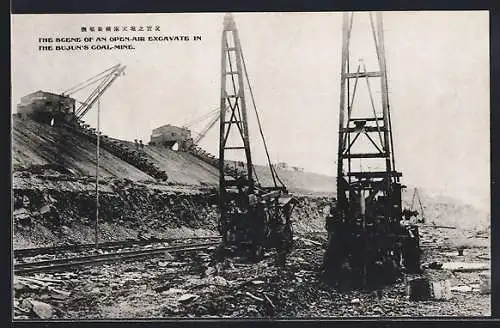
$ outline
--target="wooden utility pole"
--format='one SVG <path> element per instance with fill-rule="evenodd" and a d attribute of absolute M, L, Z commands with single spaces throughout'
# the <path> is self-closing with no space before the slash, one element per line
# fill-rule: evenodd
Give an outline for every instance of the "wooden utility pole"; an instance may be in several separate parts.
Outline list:
<path fill-rule="evenodd" d="M 99 153 L 100 147 L 100 96 L 97 100 L 97 133 L 96 162 L 96 209 L 95 232 L 95 243 L 96 251 L 99 247 L 99 237 L 98 239 L 99 231 L 99 169 L 100 151 Z"/>

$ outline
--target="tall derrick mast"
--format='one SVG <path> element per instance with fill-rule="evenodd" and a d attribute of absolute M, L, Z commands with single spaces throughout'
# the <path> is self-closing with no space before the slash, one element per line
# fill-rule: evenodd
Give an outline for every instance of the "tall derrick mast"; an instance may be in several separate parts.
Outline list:
<path fill-rule="evenodd" d="M 265 248 L 275 248 L 280 252 L 289 250 L 292 242 L 291 212 L 293 208 L 294 200 L 288 193 L 286 188 L 277 175 L 274 167 L 271 163 L 269 157 L 247 72 L 237 28 L 233 18 L 231 14 L 225 14 L 222 35 L 221 64 L 219 171 L 219 207 L 221 215 L 219 223 L 219 227 L 225 246 L 249 252 L 251 257 L 260 258 Z M 254 169 L 252 160 L 248 127 L 247 104 L 245 96 L 245 88 L 246 84 L 250 92 L 251 100 L 267 156 L 270 171 L 274 186 L 268 187 L 262 187 Z M 246 163 L 244 171 L 235 176 L 228 176 L 226 168 L 226 152 L 237 152 L 244 155 Z M 278 180 L 282 186 L 277 186 Z"/>
<path fill-rule="evenodd" d="M 399 274 L 402 265 L 401 255 L 407 268 L 418 267 L 419 257 L 418 239 L 412 238 L 415 227 L 401 227 L 402 211 L 401 191 L 405 187 L 400 184 L 401 173 L 395 170 L 394 152 L 388 93 L 382 14 L 377 11 L 374 22 L 372 13 L 368 13 L 376 57 L 377 69 L 367 70 L 365 62 L 361 61 L 357 64 L 355 71 L 351 71 L 352 67 L 350 50 L 354 13 L 343 13 L 343 36 L 341 70 L 341 82 L 337 174 L 337 201 L 326 221 L 329 234 L 329 243 L 325 261 L 325 267 L 330 278 L 339 281 L 347 274 L 350 280 L 366 286 L 392 282 Z M 360 80 L 364 80 L 369 100 L 364 107 L 355 102 Z M 380 98 L 376 102 L 373 89 L 373 82 L 380 84 Z M 379 281 L 382 276 L 387 281 Z"/>
<path fill-rule="evenodd" d="M 238 31 L 233 18 L 230 14 L 225 14 L 222 36 L 221 63 L 221 88 L 220 111 L 220 137 L 219 158 L 220 186 L 227 186 L 239 183 L 233 179 L 227 180 L 228 177 L 224 174 L 225 156 L 225 151 L 243 151 L 247 162 L 246 182 L 250 192 L 253 188 L 252 163 L 248 130 L 246 101 L 245 98 L 241 49 Z M 233 140 L 237 139 L 238 145 L 228 145 L 231 129 L 236 130 L 237 134 Z M 227 119 L 226 108 L 228 108 L 229 119 Z M 222 188 L 221 192 L 222 196 L 226 192 Z"/>

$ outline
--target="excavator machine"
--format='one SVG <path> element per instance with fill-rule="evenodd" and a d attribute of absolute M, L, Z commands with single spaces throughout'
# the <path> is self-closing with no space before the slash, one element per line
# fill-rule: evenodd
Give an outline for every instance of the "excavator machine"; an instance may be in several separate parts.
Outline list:
<path fill-rule="evenodd" d="M 66 90 L 61 93 L 54 93 L 42 91 L 38 91 L 25 96 L 21 99 L 21 103 L 18 106 L 18 112 L 22 117 L 29 116 L 33 117 L 34 119 L 43 123 L 50 123 L 51 125 L 68 124 L 79 124 L 87 113 L 104 93 L 114 82 L 119 76 L 124 75 L 125 65 L 117 64 Z M 91 92 L 83 102 L 76 99 L 74 95 L 81 91 L 96 85 L 98 85 Z M 78 101 L 79 105 L 75 105 Z"/>
<path fill-rule="evenodd" d="M 230 253 L 237 254 L 252 260 L 257 260 L 261 259 L 266 249 L 276 249 L 278 254 L 284 255 L 292 249 L 293 235 L 291 217 L 295 200 L 278 176 L 275 168 L 271 163 L 268 152 L 248 75 L 234 18 L 231 14 L 225 14 L 222 36 L 220 116 L 219 173 L 220 177 L 219 186 L 219 204 L 220 214 L 219 229 L 223 239 L 223 248 L 226 255 Z M 262 186 L 253 165 L 250 144 L 245 86 L 249 89 L 252 103 L 267 157 L 270 172 L 273 182 L 273 186 Z M 244 167 L 231 177 L 226 169 L 229 152 L 237 152 L 245 158 Z"/>
<path fill-rule="evenodd" d="M 343 18 L 343 40 L 342 51 L 337 176 L 337 198 L 326 218 L 326 228 L 328 232 L 328 244 L 324 260 L 324 267 L 327 279 L 337 285 L 352 288 L 371 289 L 393 283 L 405 272 L 418 272 L 420 268 L 420 252 L 418 226 L 405 223 L 402 207 L 402 191 L 405 187 L 400 182 L 403 173 L 396 171 L 388 91 L 382 13 L 356 13 L 369 19 L 378 65 L 378 69 L 367 70 L 365 62 L 361 61 L 356 65 L 352 64 L 350 52 L 351 35 L 355 14 L 346 12 Z M 362 83 L 367 86 L 369 98 L 364 109 L 354 100 Z M 380 99 L 375 100 L 372 81 L 378 82 Z"/>

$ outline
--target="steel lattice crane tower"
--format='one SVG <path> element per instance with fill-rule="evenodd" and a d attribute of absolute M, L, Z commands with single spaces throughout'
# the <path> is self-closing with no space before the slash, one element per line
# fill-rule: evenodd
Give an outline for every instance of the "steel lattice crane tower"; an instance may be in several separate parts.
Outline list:
<path fill-rule="evenodd" d="M 383 30 L 382 15 L 379 11 L 376 15 L 376 27 L 373 23 L 373 15 L 369 13 L 379 67 L 374 71 L 367 71 L 365 63 L 359 63 L 355 72 L 348 71 L 351 67 L 349 49 L 352 27 L 354 20 L 354 13 L 344 13 L 341 76 L 341 89 L 339 119 L 339 137 L 337 177 L 344 176 L 344 164 L 347 160 L 347 177 L 351 183 L 353 179 L 374 178 L 383 179 L 387 191 L 391 183 L 399 181 L 400 173 L 395 171 L 394 156 L 390 118 Z M 365 80 L 369 90 L 371 90 L 370 79 L 378 79 L 381 85 L 381 97 L 382 113 L 376 113 L 372 91 L 370 91 L 370 98 L 372 107 L 372 115 L 365 117 L 353 117 L 353 105 L 356 94 L 357 85 L 360 79 Z M 382 159 L 385 163 L 385 170 L 373 172 L 355 172 L 351 170 L 351 160 L 356 158 L 367 159 Z M 351 151 L 358 138 L 362 134 L 368 138 L 373 146 L 373 152 L 365 153 L 355 153 Z M 350 87 L 351 81 L 354 81 L 354 88 L 351 96 Z"/>
<path fill-rule="evenodd" d="M 224 249 L 230 248 L 245 252 L 255 259 L 260 259 L 265 249 L 276 248 L 278 254 L 284 254 L 290 250 L 293 242 L 291 216 L 295 200 L 288 192 L 285 186 L 278 177 L 274 167 L 271 163 L 268 152 L 248 75 L 237 28 L 232 14 L 225 14 L 222 35 L 221 62 L 220 126 L 219 163 L 219 205 L 220 213 L 219 229 L 223 237 Z M 267 157 L 270 171 L 274 186 L 262 186 L 254 169 L 252 160 L 248 126 L 247 103 L 245 95 L 245 86 L 248 87 L 251 103 L 254 110 Z M 226 175 L 226 155 L 229 151 L 243 153 L 246 161 L 245 170 L 240 175 L 233 177 Z"/>
<path fill-rule="evenodd" d="M 402 210 L 401 192 L 404 187 L 400 182 L 401 173 L 395 170 L 394 150 L 389 102 L 382 13 L 358 13 L 358 15 L 368 15 L 378 67 L 367 71 L 365 62 L 360 61 L 354 72 L 350 50 L 354 13 L 343 13 L 343 34 L 341 72 L 341 82 L 337 174 L 337 201 L 326 221 L 329 234 L 329 243 L 325 260 L 325 268 L 329 277 L 337 281 L 348 275 L 350 280 L 366 286 L 392 282 L 399 274 L 403 265 L 410 271 L 416 271 L 419 266 L 418 232 L 414 226 L 401 226 Z M 355 103 L 355 98 L 361 81 L 365 81 L 369 97 L 369 111 Z M 380 83 L 380 99 L 375 99 L 372 83 Z M 371 165 L 360 166 L 369 162 Z M 354 160 L 358 162 L 359 166 L 354 164 Z"/>
<path fill-rule="evenodd" d="M 221 90 L 220 109 L 220 129 L 219 168 L 220 172 L 224 172 L 225 151 L 244 151 L 247 164 L 247 170 L 246 179 L 249 185 L 250 191 L 253 189 L 253 178 L 252 174 L 253 166 L 251 157 L 250 144 L 247 119 L 247 111 L 244 87 L 244 75 L 242 63 L 241 45 L 238 32 L 232 15 L 226 14 L 224 18 L 222 37 L 221 62 Z M 231 129 L 237 129 L 240 144 L 236 145 L 228 145 L 229 142 L 234 140 L 229 140 L 229 136 Z M 220 174 L 220 185 L 225 185 L 230 184 L 225 174 Z M 226 112 L 225 108 L 228 108 L 229 118 L 228 120 Z"/>

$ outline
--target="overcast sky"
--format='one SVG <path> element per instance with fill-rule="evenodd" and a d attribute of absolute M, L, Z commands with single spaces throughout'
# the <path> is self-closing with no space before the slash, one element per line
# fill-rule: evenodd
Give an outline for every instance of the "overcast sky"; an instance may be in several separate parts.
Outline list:
<path fill-rule="evenodd" d="M 12 21 L 12 87 L 13 107 L 23 95 L 38 90 L 60 92 L 117 63 L 127 64 L 126 75 L 119 78 L 102 97 L 101 125 L 103 132 L 111 136 L 131 140 L 138 138 L 148 141 L 152 129 L 167 123 L 180 125 L 218 107 L 220 94 L 220 70 L 221 32 L 224 13 L 208 14 L 75 15 L 14 15 Z M 402 171 L 404 183 L 436 191 L 482 207 L 489 207 L 489 19 L 487 11 L 465 12 L 390 12 L 384 13 L 385 39 L 397 169 Z M 303 167 L 308 171 L 334 175 L 337 150 L 342 13 L 235 13 L 235 18 L 264 131 L 272 159 Z M 38 37 L 123 36 L 130 35 L 201 35 L 202 41 L 135 44 L 136 50 L 39 52 Z M 375 56 L 366 14 L 357 13 L 353 32 L 353 63 L 364 57 L 368 70 L 376 70 L 370 57 Z M 162 32 L 86 32 L 80 32 L 81 26 L 116 26 L 160 26 Z M 265 158 L 253 114 L 249 114 L 254 162 L 263 163 Z M 201 142 L 202 147 L 214 154 L 218 153 L 218 125 Z M 85 118 L 89 124 L 96 125 L 95 107 Z M 196 132 L 203 129 L 205 121 L 192 127 Z M 74 96 L 82 101 L 87 94 L 82 93 Z"/>

